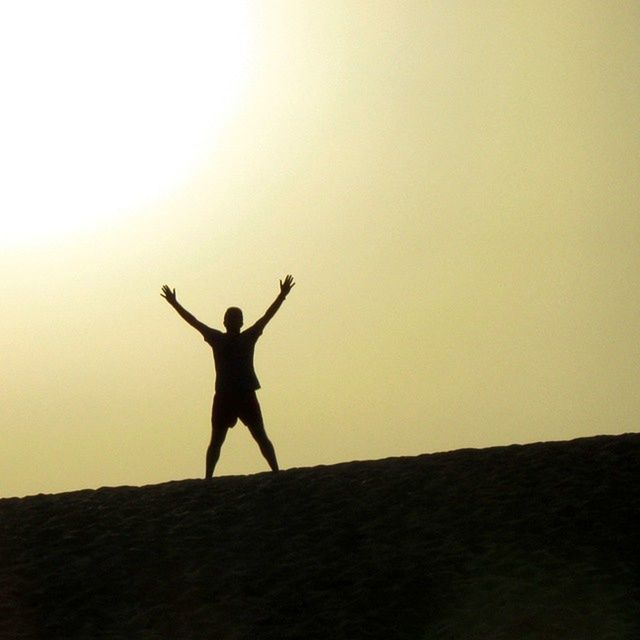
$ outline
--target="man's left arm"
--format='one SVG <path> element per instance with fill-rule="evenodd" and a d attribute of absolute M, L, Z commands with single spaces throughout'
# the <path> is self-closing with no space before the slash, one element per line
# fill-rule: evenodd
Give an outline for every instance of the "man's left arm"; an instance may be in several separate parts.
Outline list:
<path fill-rule="evenodd" d="M 264 314 L 251 328 L 257 328 L 261 333 L 262 332 L 267 323 L 270 321 L 279 309 L 295 284 L 291 275 L 287 275 L 284 280 L 285 281 L 280 280 L 280 293 Z"/>

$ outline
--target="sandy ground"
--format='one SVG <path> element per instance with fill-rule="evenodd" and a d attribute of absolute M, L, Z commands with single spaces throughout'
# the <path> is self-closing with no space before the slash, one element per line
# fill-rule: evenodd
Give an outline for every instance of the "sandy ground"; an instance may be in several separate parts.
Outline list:
<path fill-rule="evenodd" d="M 145 487 L 122 487 L 0 500 L 0 638 L 93 638 L 338 639 L 383 638 L 388 639 L 587 640 L 640 638 L 640 532 L 634 520 L 640 511 L 640 434 L 583 439 L 341 464 L 238 477 L 180 481 Z"/>

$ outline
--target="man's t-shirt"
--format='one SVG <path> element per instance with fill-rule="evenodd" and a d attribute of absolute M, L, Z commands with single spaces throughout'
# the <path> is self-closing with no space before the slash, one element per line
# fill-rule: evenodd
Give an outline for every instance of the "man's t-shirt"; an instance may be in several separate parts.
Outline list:
<path fill-rule="evenodd" d="M 204 340 L 212 347 L 216 373 L 215 391 L 251 391 L 259 389 L 260 385 L 254 369 L 253 360 L 255 345 L 262 332 L 260 327 L 253 326 L 238 334 L 229 334 L 209 327 L 203 334 Z"/>

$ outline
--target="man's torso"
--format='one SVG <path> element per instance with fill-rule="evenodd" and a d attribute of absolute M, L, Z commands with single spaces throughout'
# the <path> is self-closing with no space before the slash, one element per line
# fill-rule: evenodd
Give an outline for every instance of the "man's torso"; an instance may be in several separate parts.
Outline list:
<path fill-rule="evenodd" d="M 215 329 L 210 329 L 203 335 L 206 342 L 212 347 L 216 373 L 216 380 L 215 387 L 216 391 L 251 391 L 261 388 L 254 368 L 253 361 L 255 345 L 262 332 L 251 327 L 245 331 L 238 334 L 225 333 Z"/>

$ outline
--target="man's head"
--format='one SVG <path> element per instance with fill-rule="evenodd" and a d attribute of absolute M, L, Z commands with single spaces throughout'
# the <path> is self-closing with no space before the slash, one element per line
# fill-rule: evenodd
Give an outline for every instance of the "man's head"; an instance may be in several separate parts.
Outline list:
<path fill-rule="evenodd" d="M 243 315 L 241 309 L 237 307 L 231 307 L 227 309 L 224 318 L 224 325 L 228 333 L 239 333 L 241 328 L 243 324 Z"/>

